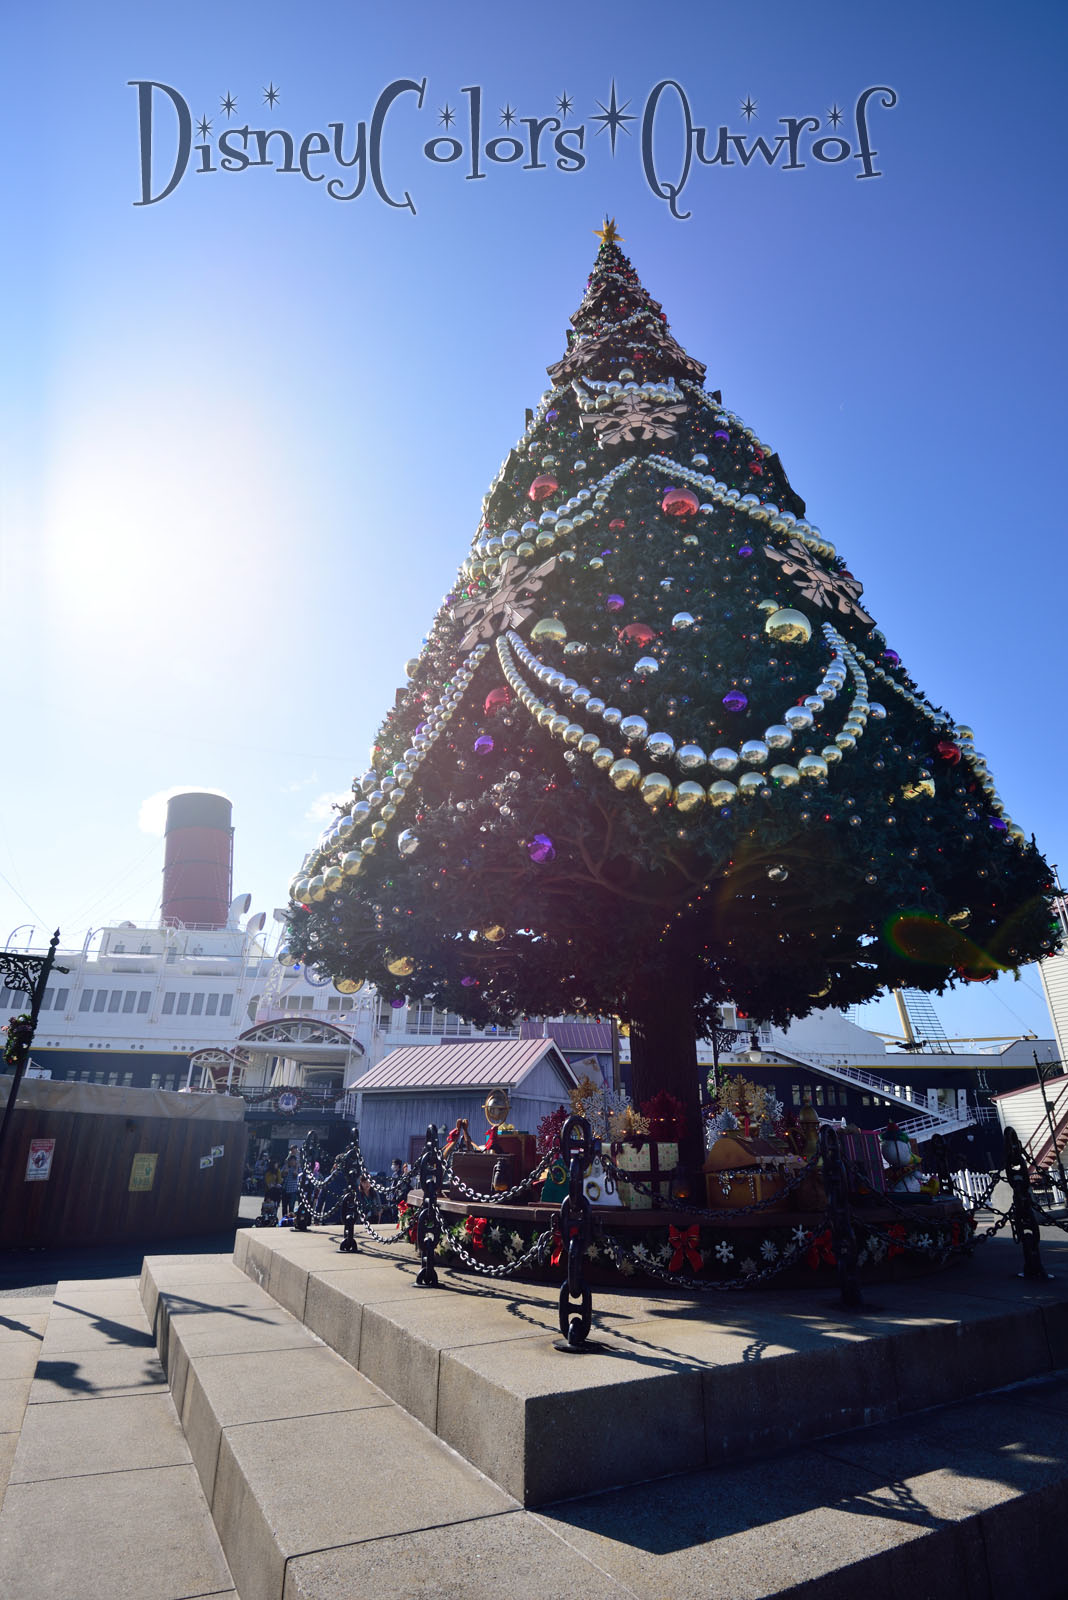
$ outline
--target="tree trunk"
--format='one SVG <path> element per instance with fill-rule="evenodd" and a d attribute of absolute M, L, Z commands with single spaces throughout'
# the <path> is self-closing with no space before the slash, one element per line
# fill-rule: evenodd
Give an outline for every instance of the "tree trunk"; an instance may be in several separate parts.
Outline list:
<path fill-rule="evenodd" d="M 625 1013 L 630 1029 L 632 1099 L 637 1108 L 664 1089 L 682 1103 L 686 1129 L 680 1143 L 680 1163 L 694 1174 L 700 1170 L 704 1157 L 699 1069 L 697 1059 L 692 970 L 683 959 L 674 965 L 646 970 L 632 984 Z"/>

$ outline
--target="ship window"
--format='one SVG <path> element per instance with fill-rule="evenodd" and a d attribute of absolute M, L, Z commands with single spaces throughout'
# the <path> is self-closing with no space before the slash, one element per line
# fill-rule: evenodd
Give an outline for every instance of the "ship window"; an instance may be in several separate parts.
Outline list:
<path fill-rule="evenodd" d="M 143 943 L 139 949 L 139 954 L 144 955 L 152 953 L 152 947 L 150 943 Z"/>
<path fill-rule="evenodd" d="M 103 1071 L 97 1071 L 93 1073 L 92 1082 L 96 1084 L 103 1084 L 105 1080 L 105 1075 Z"/>
<path fill-rule="evenodd" d="M 204 995 L 201 993 L 194 993 L 192 999 L 192 1005 L 191 1010 L 193 1015 L 199 1015 L 203 1012 L 204 1000 Z"/>
<path fill-rule="evenodd" d="M 232 1011 L 233 998 L 232 994 L 224 994 L 221 998 L 219 1013 L 222 1016 L 230 1016 Z"/>
<path fill-rule="evenodd" d="M 168 1090 L 175 1090 L 177 1083 L 177 1075 L 170 1074 L 165 1078 L 164 1087 Z"/>
<path fill-rule="evenodd" d="M 63 987 L 56 990 L 55 1003 L 55 1009 L 60 1010 L 66 1006 L 69 995 L 69 988 Z"/>
<path fill-rule="evenodd" d="M 89 1011 L 92 1006 L 93 991 L 90 989 L 84 989 L 79 1004 L 79 1011 L 84 1012 Z"/>
<path fill-rule="evenodd" d="M 217 1014 L 219 996 L 216 994 L 208 994 L 207 999 L 206 1010 L 205 1014 L 211 1016 Z"/>
<path fill-rule="evenodd" d="M 133 1085 L 133 1072 L 126 1072 L 123 1076 L 123 1086 L 128 1087 Z"/>
<path fill-rule="evenodd" d="M 117 989 L 111 992 L 108 1007 L 109 1013 L 117 1013 L 120 1009 L 123 997 L 123 991 Z"/>
<path fill-rule="evenodd" d="M 791 1084 L 791 1102 L 793 1106 L 800 1107 L 802 1103 L 801 1086 L 797 1084 Z"/>
<path fill-rule="evenodd" d="M 137 997 L 137 992 L 133 990 L 129 990 L 124 993 L 123 998 L 122 1009 L 124 1014 L 133 1013 Z"/>
<path fill-rule="evenodd" d="M 822 1108 L 825 1104 L 825 1090 L 823 1085 L 817 1085 L 815 1093 L 816 1097 L 816 1106 Z"/>
<path fill-rule="evenodd" d="M 150 1079 L 150 1087 L 153 1089 L 158 1089 L 161 1084 L 161 1075 L 158 1073 L 152 1073 Z"/>
<path fill-rule="evenodd" d="M 177 1010 L 177 1015 L 184 1015 L 188 1013 L 189 1008 L 190 996 L 188 992 L 182 992 L 178 995 Z"/>
<path fill-rule="evenodd" d="M 93 1007 L 94 1013 L 100 1013 L 104 1011 L 107 1003 L 108 995 L 108 991 L 101 989 L 95 992 Z"/>
<path fill-rule="evenodd" d="M 107 1081 L 109 1086 L 117 1086 L 118 1082 L 118 1072 L 110 1072 L 107 1076 Z"/>
<path fill-rule="evenodd" d="M 137 1004 L 137 1010 L 138 1014 L 144 1014 L 148 1012 L 150 1004 L 151 992 L 146 990 L 139 993 Z"/>
<path fill-rule="evenodd" d="M 164 997 L 162 1011 L 164 1015 L 169 1015 L 173 1013 L 175 1001 L 175 993 L 169 990 Z"/>
<path fill-rule="evenodd" d="M 43 1011 L 51 1008 L 53 1001 L 53 991 L 49 988 L 42 997 L 40 1009 Z"/>

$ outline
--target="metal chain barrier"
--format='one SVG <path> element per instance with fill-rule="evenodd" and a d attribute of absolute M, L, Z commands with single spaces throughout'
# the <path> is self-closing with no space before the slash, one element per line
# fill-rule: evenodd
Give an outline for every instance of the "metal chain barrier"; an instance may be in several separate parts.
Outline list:
<path fill-rule="evenodd" d="M 561 1201 L 558 1225 L 567 1267 L 565 1280 L 560 1290 L 559 1323 L 566 1349 L 577 1351 L 582 1349 L 589 1334 L 592 1317 L 592 1294 L 585 1276 L 586 1254 L 592 1233 L 592 1208 L 584 1190 L 584 1176 L 586 1169 L 600 1150 L 600 1141 L 594 1139 L 590 1124 L 583 1116 L 571 1115 L 562 1126 L 560 1134 L 561 1155 L 569 1169 L 569 1187 Z"/>
<path fill-rule="evenodd" d="M 451 1162 L 445 1164 L 445 1185 L 452 1194 L 457 1194 L 468 1200 L 485 1204 L 506 1204 L 529 1192 L 538 1179 L 533 1172 L 518 1184 L 505 1191 L 486 1194 L 474 1190 L 454 1174 Z"/>
<path fill-rule="evenodd" d="M 500 1279 L 511 1277 L 528 1265 L 542 1264 L 547 1256 L 554 1232 L 550 1229 L 542 1233 L 521 1256 L 512 1261 L 493 1266 L 480 1262 L 462 1245 L 454 1237 L 448 1240 L 449 1249 L 455 1252 L 465 1264 L 483 1276 Z"/>
<path fill-rule="evenodd" d="M 727 1280 L 713 1280 L 699 1279 L 672 1272 L 644 1255 L 640 1257 L 602 1226 L 597 1229 L 597 1239 L 605 1247 L 618 1269 L 624 1260 L 636 1271 L 645 1272 L 667 1284 L 703 1293 L 715 1293 L 753 1287 L 769 1280 L 796 1263 L 810 1248 L 817 1234 L 807 1230 L 791 1249 L 782 1253 L 777 1260 L 758 1272 Z"/>

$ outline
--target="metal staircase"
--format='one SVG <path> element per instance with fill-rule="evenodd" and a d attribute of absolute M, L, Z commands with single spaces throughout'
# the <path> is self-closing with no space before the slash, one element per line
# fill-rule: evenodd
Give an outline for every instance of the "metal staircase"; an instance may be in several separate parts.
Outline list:
<path fill-rule="evenodd" d="M 962 1111 L 932 1111 L 925 1096 L 916 1095 L 904 1085 L 891 1082 L 864 1069 L 829 1063 L 822 1059 L 807 1059 L 801 1054 L 788 1054 L 776 1048 L 773 1054 L 783 1061 L 791 1061 L 847 1084 L 874 1094 L 912 1111 L 914 1116 L 896 1119 L 896 1124 L 905 1137 L 921 1141 L 935 1134 L 950 1134 L 985 1119 L 971 1106 Z"/>

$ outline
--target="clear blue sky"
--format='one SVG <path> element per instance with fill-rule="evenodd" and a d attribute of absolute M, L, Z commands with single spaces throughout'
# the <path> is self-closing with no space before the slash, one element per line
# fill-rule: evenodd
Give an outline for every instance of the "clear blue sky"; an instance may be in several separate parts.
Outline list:
<path fill-rule="evenodd" d="M 162 841 L 143 830 L 142 803 L 176 784 L 224 789 L 235 802 L 235 885 L 270 912 L 319 829 L 324 798 L 346 789 L 475 528 L 482 495 L 541 392 L 593 260 L 601 215 L 615 215 L 636 269 L 724 397 L 780 454 L 812 517 L 866 585 L 866 604 L 925 691 L 976 730 L 1009 811 L 1065 865 L 1063 346 L 1065 12 L 1049 4 L 863 7 L 836 3 L 558 5 L 251 5 L 205 10 L 101 3 L 9 9 L 2 55 L 4 369 L 0 393 L 6 757 L 0 813 L 0 934 L 31 920 L 75 938 L 114 915 L 150 919 L 158 908 Z M 185 175 L 167 200 L 141 207 L 136 79 L 168 83 L 211 129 L 212 165 L 228 124 L 307 135 L 341 122 L 346 157 L 387 83 L 426 78 L 425 98 L 399 97 L 383 124 L 381 184 L 417 209 L 389 207 L 372 188 L 351 202 L 274 167 Z M 654 84 L 681 84 L 696 125 L 773 142 L 787 117 L 821 119 L 801 140 L 803 171 L 764 164 L 693 167 L 674 220 L 641 166 L 641 120 Z M 584 168 L 563 173 L 545 130 L 541 170 L 482 157 L 483 179 L 469 179 L 469 113 L 475 85 L 482 90 L 482 144 L 508 135 L 501 111 L 542 120 L 572 96 L 564 127 L 585 126 Z M 951 1027 L 988 1033 L 1047 1024 L 1035 973 L 943 1006 Z M 684 144 L 679 97 L 664 95 L 652 131 L 658 183 L 678 178 Z M 857 179 L 854 104 L 874 84 L 894 88 L 896 108 L 869 108 L 880 178 Z M 839 165 L 805 156 L 837 104 L 851 151 Z M 176 112 L 156 96 L 157 187 L 173 165 Z M 615 142 L 594 118 L 610 103 L 612 80 L 629 116 Z M 451 135 L 466 146 L 457 162 L 431 162 L 425 143 Z M 308 166 L 351 187 L 353 172 L 322 156 Z"/>

